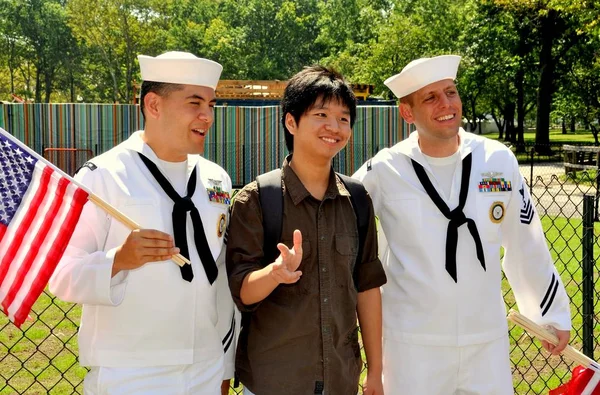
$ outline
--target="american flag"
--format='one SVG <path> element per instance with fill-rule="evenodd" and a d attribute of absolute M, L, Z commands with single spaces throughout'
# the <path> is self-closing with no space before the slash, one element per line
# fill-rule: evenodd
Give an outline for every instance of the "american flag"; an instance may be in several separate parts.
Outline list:
<path fill-rule="evenodd" d="M 579 365 L 574 368 L 572 372 L 572 377 L 570 381 L 556 389 L 550 391 L 548 395 L 600 395 L 600 369 L 595 362 L 594 364 L 587 368 Z"/>
<path fill-rule="evenodd" d="M 82 210 L 88 198 L 88 193 L 74 182 L 71 178 L 42 158 L 16 139 L 0 128 L 0 301 L 3 311 L 16 326 L 20 327 L 27 317 L 33 305 L 42 292 L 66 248 Z"/>

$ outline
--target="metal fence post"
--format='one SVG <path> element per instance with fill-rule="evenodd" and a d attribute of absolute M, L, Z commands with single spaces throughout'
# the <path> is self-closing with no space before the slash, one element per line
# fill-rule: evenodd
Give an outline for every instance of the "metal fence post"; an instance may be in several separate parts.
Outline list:
<path fill-rule="evenodd" d="M 596 166 L 595 183 L 596 187 L 595 204 L 594 219 L 595 221 L 599 221 L 599 211 L 600 189 L 600 152 L 596 152 Z"/>
<path fill-rule="evenodd" d="M 530 172 L 529 186 L 528 184 L 529 189 L 531 189 L 533 185 L 533 181 L 534 163 L 534 159 L 535 149 L 536 148 L 532 147 L 530 153 L 531 153 Z"/>
<path fill-rule="evenodd" d="M 582 317 L 583 337 L 582 335 L 583 345 L 583 353 L 593 359 L 594 357 L 594 336 L 593 332 L 594 326 L 594 284 L 593 280 L 594 264 L 593 254 L 594 240 L 594 226 L 595 196 L 585 194 L 583 201 L 583 224 L 582 247 L 582 278 L 583 282 L 582 303 L 583 312 Z"/>

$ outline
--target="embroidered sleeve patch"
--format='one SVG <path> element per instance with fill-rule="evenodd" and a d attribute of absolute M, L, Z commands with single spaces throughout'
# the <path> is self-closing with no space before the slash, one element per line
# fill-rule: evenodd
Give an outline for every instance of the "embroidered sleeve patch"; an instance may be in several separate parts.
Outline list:
<path fill-rule="evenodd" d="M 89 161 L 85 163 L 75 171 L 75 175 L 76 174 L 83 168 L 87 168 L 93 171 L 97 169 L 97 166 L 91 162 L 90 163 Z"/>
<path fill-rule="evenodd" d="M 524 187 L 523 185 L 519 191 L 522 197 L 522 204 L 520 212 L 520 219 L 521 223 L 529 225 L 533 218 L 534 213 L 533 206 L 530 199 L 525 198 Z"/>

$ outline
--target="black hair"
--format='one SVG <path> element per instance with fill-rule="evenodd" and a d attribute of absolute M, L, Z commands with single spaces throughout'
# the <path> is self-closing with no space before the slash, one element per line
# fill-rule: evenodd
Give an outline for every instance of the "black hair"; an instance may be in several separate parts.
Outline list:
<path fill-rule="evenodd" d="M 175 91 L 179 90 L 183 88 L 183 86 L 179 84 L 168 83 L 151 81 L 143 81 L 141 86 L 140 97 L 140 105 L 142 114 L 145 122 L 145 108 L 144 101 L 145 97 L 148 93 L 153 92 L 160 96 L 164 97 Z"/>
<path fill-rule="evenodd" d="M 282 122 L 286 145 L 289 152 L 293 152 L 293 136 L 286 127 L 285 120 L 287 113 L 291 114 L 296 122 L 299 123 L 301 117 L 317 103 L 324 103 L 332 101 L 336 101 L 347 107 L 350 113 L 350 124 L 352 128 L 356 117 L 356 98 L 351 87 L 345 80 L 341 74 L 334 70 L 320 65 L 316 65 L 305 68 L 291 78 L 286 88 L 281 102 L 282 116 Z"/>

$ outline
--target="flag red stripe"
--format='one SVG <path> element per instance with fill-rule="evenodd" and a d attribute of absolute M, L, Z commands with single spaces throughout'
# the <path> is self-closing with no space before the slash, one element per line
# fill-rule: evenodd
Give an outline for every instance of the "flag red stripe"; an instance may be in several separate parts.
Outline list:
<path fill-rule="evenodd" d="M 68 180 L 61 177 L 58 182 L 55 192 L 50 191 L 52 201 L 49 210 L 45 213 L 40 213 L 44 216 L 42 224 L 28 246 L 28 250 L 24 258 L 20 263 L 19 268 L 11 287 L 2 303 L 4 311 L 8 311 L 8 307 L 11 305 L 34 261 L 48 234 L 62 204 L 66 189 L 69 184 Z"/>
<path fill-rule="evenodd" d="M 64 221 L 60 226 L 60 232 L 53 244 L 52 251 L 45 260 L 39 273 L 35 276 L 30 288 L 21 305 L 15 314 L 15 324 L 18 328 L 24 322 L 31 308 L 39 296 L 43 291 L 65 250 L 72 235 L 81 213 L 84 205 L 87 201 L 88 195 L 84 190 L 77 188 L 74 193 L 70 209 Z"/>
<path fill-rule="evenodd" d="M 46 194 L 48 187 L 48 181 L 53 171 L 51 167 L 44 167 L 40 179 L 39 183 L 32 182 L 29 188 L 38 188 L 29 206 L 21 224 L 19 224 L 19 228 L 12 239 L 12 242 L 8 248 L 0 263 L 0 285 L 2 284 L 13 260 L 21 245 L 23 239 L 37 213 L 38 209 Z"/>
<path fill-rule="evenodd" d="M 0 242 L 1 242 L 6 231 L 7 227 L 5 225 L 1 224 L 0 225 Z"/>

